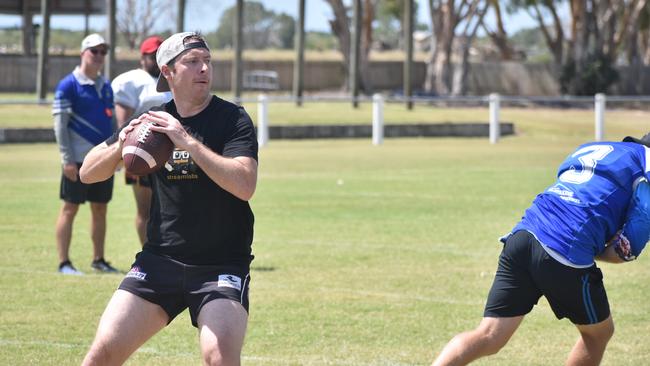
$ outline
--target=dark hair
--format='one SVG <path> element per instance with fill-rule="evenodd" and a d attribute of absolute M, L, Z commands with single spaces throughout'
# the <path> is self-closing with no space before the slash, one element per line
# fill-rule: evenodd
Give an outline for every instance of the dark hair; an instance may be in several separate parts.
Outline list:
<path fill-rule="evenodd" d="M 630 136 L 625 137 L 622 142 L 633 142 L 644 145 L 645 146 L 650 147 L 650 133 L 648 133 L 641 138 L 637 138 Z"/>

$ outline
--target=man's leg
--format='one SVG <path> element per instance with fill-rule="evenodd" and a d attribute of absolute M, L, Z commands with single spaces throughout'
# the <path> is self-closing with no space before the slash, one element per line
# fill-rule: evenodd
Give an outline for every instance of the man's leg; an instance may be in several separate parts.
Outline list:
<path fill-rule="evenodd" d="M 599 365 L 603 356 L 606 347 L 608 342 L 614 334 L 614 324 L 611 315 L 600 323 L 588 325 L 576 325 L 581 335 L 571 351 L 567 360 L 566 365 L 577 366 Z"/>
<path fill-rule="evenodd" d="M 136 202 L 136 206 L 137 210 L 135 221 L 136 228 L 141 244 L 144 245 L 146 238 L 146 228 L 149 217 L 150 208 L 151 202 L 152 192 L 151 188 L 135 183 L 133 186 L 133 190 Z"/>
<path fill-rule="evenodd" d="M 104 258 L 104 252 L 106 228 L 107 203 L 90 202 L 91 212 L 91 237 L 93 244 L 93 260 Z"/>
<path fill-rule="evenodd" d="M 503 318 L 485 317 L 476 329 L 456 335 L 443 349 L 440 354 L 433 363 L 434 366 L 451 365 L 465 365 L 478 358 L 497 353 L 509 340 L 523 320 L 524 316 Z"/>
<path fill-rule="evenodd" d="M 160 330 L 165 327 L 169 319 L 167 314 L 161 307 L 124 290 L 117 290 L 109 302 L 101 318 L 94 341 L 82 365 L 120 365 L 145 342 Z"/>
<path fill-rule="evenodd" d="M 204 364 L 209 365 L 240 365 L 241 352 L 246 331 L 248 315 L 245 309 L 240 303 L 226 299 L 217 299 L 209 302 L 202 308 L 197 319 L 199 331 L 200 345 Z"/>
<path fill-rule="evenodd" d="M 73 224 L 76 215 L 78 211 L 79 205 L 65 201 L 63 201 L 63 205 L 59 214 L 56 224 L 56 238 L 58 254 L 60 263 L 64 262 L 69 260 L 69 249 L 71 241 Z"/>

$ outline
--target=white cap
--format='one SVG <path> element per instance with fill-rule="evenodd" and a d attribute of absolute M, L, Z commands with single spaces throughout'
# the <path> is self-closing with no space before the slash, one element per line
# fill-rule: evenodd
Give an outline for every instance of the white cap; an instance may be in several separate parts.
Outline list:
<path fill-rule="evenodd" d="M 204 48 L 209 50 L 209 47 L 200 34 L 193 32 L 183 32 L 181 33 L 176 33 L 165 40 L 159 47 L 156 54 L 156 61 L 159 67 L 159 68 L 170 63 L 174 59 L 187 50 L 198 48 Z M 169 91 L 170 89 L 166 79 L 161 73 L 159 76 L 156 89 L 159 92 Z M 199 37 L 202 41 L 193 42 L 185 44 L 185 40 L 193 35 Z"/>
<path fill-rule="evenodd" d="M 89 35 L 82 40 L 81 47 L 81 52 L 82 52 L 89 48 L 95 47 L 100 45 L 104 45 L 109 46 L 102 36 L 96 33 Z"/>

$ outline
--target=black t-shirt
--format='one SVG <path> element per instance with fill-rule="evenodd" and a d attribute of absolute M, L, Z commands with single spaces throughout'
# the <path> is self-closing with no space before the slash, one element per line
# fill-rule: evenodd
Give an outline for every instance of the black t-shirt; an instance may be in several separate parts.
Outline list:
<path fill-rule="evenodd" d="M 172 258 L 186 264 L 248 265 L 253 257 L 251 253 L 254 217 L 248 202 L 241 200 L 223 189 L 207 176 L 186 151 L 176 148 L 164 167 L 150 176 L 153 193 L 147 232 L 147 240 L 143 250 Z M 247 156 L 258 160 L 258 144 L 252 121 L 243 108 L 214 96 L 209 105 L 197 115 L 186 118 L 179 117 L 173 100 L 156 109 L 162 109 L 178 119 L 189 134 L 218 154 L 227 157 Z"/>

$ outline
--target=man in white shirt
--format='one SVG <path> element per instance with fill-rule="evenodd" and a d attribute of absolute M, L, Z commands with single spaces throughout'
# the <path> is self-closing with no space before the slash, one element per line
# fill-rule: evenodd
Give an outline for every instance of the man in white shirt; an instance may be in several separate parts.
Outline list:
<path fill-rule="evenodd" d="M 158 106 L 169 101 L 172 97 L 170 92 L 156 92 L 156 85 L 160 72 L 156 60 L 156 53 L 163 40 L 157 36 L 153 36 L 144 40 L 140 47 L 141 56 L 140 63 L 141 67 L 124 73 L 116 77 L 111 84 L 113 88 L 117 123 L 120 127 L 141 114 L 148 111 L 151 107 Z M 149 211 L 152 194 L 148 178 L 144 176 L 140 177 L 125 173 L 126 183 L 132 185 L 137 207 L 135 223 L 141 244 L 144 245 L 146 238 L 146 224 L 149 218 Z"/>

